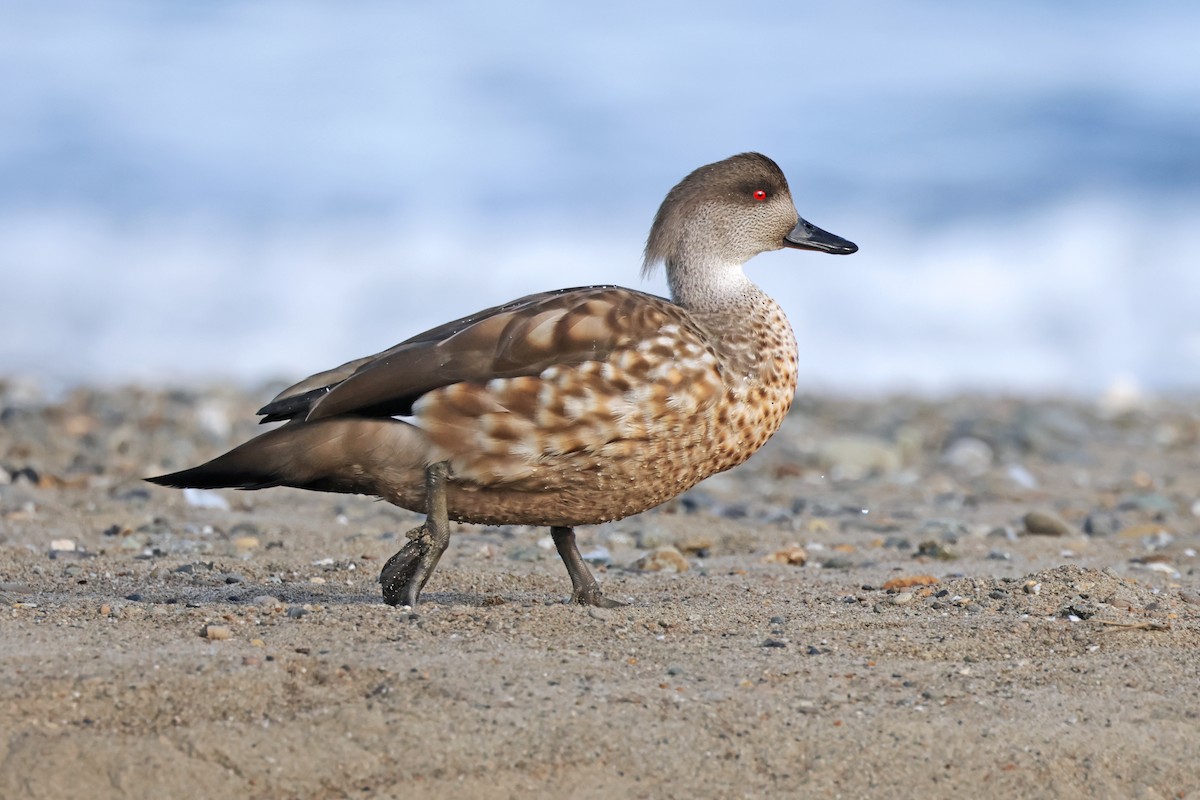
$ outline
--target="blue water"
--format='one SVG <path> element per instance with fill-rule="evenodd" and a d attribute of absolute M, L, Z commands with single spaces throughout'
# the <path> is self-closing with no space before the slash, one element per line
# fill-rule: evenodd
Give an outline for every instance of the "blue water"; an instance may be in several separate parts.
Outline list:
<path fill-rule="evenodd" d="M 804 386 L 845 391 L 982 389 L 1095 393 L 1121 380 L 1154 392 L 1200 388 L 1200 13 L 1195 4 L 886 2 L 717 4 L 438 4 L 271 2 L 152 3 L 7 2 L 0 21 L 0 371 L 60 383 L 297 377 L 383 347 L 441 321 L 533 290 L 612 281 L 663 292 L 662 281 L 638 284 L 640 249 L 657 204 L 673 183 L 696 166 L 751 148 L 770 154 L 786 170 L 802 215 L 862 246 L 846 260 L 792 252 L 763 255 L 749 273 L 782 301 L 798 333 Z"/>

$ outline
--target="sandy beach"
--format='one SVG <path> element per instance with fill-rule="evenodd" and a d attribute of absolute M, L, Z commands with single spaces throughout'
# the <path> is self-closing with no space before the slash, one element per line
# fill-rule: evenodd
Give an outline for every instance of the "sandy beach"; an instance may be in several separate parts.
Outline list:
<path fill-rule="evenodd" d="M 570 584 L 545 529 L 461 526 L 416 609 L 385 606 L 375 577 L 420 517 L 367 498 L 287 490 L 186 492 L 151 487 L 142 477 L 198 463 L 255 433 L 253 412 L 276 387 L 82 390 L 49 401 L 20 379 L 0 384 L 0 798 L 324 798 L 1043 797 L 1198 798 L 1200 787 L 1200 409 L 1194 398 L 1119 402 L 985 397 L 856 399 L 802 396 L 776 438 L 750 462 L 649 513 L 580 532 L 581 547 L 608 595 L 628 605 L 605 611 L 566 605 Z"/>

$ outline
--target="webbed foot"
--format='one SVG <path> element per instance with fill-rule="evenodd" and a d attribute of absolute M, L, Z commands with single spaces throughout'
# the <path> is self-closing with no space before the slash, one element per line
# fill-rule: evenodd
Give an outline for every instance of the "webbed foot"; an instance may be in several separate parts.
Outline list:
<path fill-rule="evenodd" d="M 426 471 L 428 516 L 423 524 L 407 533 L 408 543 L 388 560 L 382 569 L 379 577 L 385 602 L 391 605 L 404 605 L 415 606 L 424 587 L 449 544 L 450 532 L 445 493 L 445 485 L 449 472 L 448 464 L 441 462 L 429 466 Z"/>

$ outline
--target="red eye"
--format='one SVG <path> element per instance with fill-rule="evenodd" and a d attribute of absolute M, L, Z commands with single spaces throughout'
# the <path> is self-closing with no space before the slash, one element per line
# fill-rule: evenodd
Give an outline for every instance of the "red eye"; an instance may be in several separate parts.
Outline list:
<path fill-rule="evenodd" d="M 767 194 L 765 190 L 760 189 L 754 191 L 753 194 L 754 199 L 758 201 L 765 201 L 767 197 Z"/>

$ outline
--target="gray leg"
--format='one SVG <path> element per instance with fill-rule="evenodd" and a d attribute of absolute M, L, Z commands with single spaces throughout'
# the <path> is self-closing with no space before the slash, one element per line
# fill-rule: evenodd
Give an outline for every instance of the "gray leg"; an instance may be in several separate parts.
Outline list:
<path fill-rule="evenodd" d="M 408 543 L 385 563 L 379 577 L 385 602 L 391 605 L 404 605 L 415 606 L 422 590 L 449 544 L 450 534 L 446 495 L 446 484 L 449 474 L 449 465 L 444 461 L 429 466 L 426 470 L 427 504 L 427 519 L 422 525 L 407 533 Z"/>
<path fill-rule="evenodd" d="M 577 548 L 573 527 L 551 527 L 551 532 L 556 548 L 566 567 L 572 582 L 573 590 L 571 601 L 579 604 L 607 608 L 620 607 L 622 603 L 604 597 L 597 582 L 592 575 Z"/>

